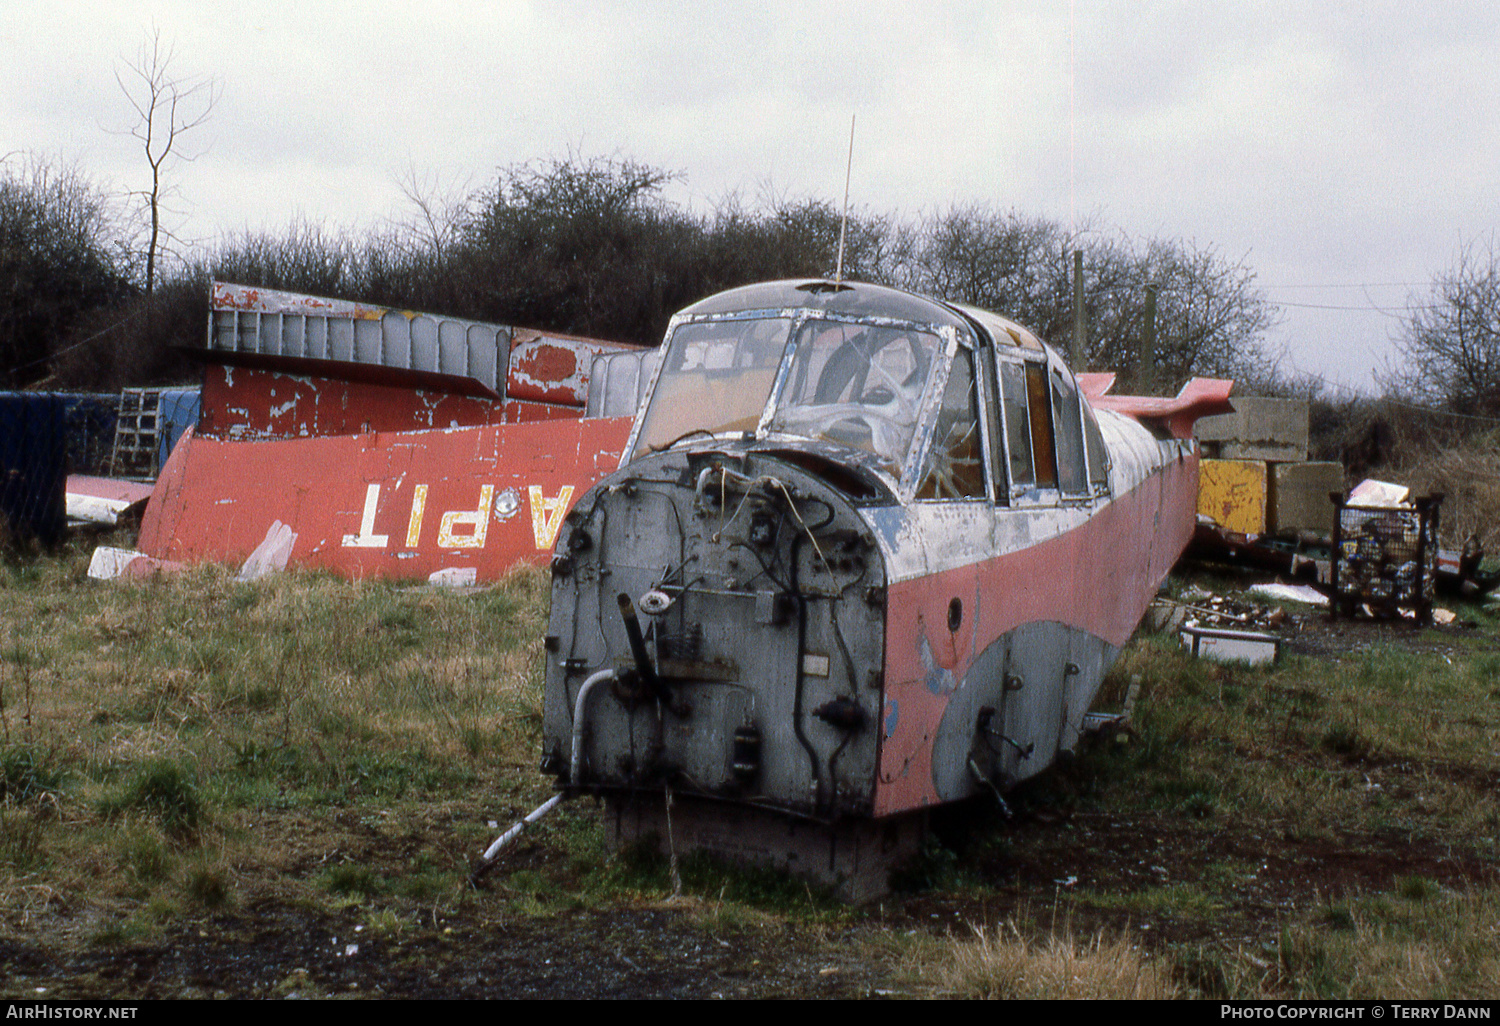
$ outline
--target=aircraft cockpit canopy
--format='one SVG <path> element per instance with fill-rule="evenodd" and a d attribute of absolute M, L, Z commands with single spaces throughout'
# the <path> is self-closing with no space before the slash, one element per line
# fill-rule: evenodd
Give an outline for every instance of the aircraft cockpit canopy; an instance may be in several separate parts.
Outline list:
<path fill-rule="evenodd" d="M 1108 470 L 1097 423 L 1065 365 L 1030 331 L 998 315 L 875 286 L 811 282 L 777 282 L 731 290 L 692 306 L 673 319 L 649 398 L 632 437 L 631 460 L 698 437 L 762 442 L 803 440 L 870 454 L 862 463 L 917 500 L 986 499 L 1003 504 L 1084 500 L 1108 490 Z"/>
<path fill-rule="evenodd" d="M 637 439 L 635 453 L 660 449 L 687 435 L 757 432 L 826 441 L 874 453 L 880 466 L 899 481 L 916 431 L 924 393 L 943 346 L 935 327 L 906 326 L 815 316 L 725 319 L 680 323 L 667 341 L 661 370 Z M 768 410 L 779 374 L 786 376 Z"/>

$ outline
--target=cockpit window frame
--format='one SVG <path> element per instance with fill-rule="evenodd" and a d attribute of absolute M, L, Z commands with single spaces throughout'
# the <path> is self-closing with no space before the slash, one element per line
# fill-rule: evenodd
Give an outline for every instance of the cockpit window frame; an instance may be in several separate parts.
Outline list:
<path fill-rule="evenodd" d="M 913 478 L 911 492 L 903 501 L 954 503 L 995 502 L 996 487 L 991 455 L 994 447 L 991 405 L 988 401 L 990 378 L 987 368 L 985 348 L 967 334 L 955 331 L 954 344 L 946 347 L 942 356 L 943 388 L 935 393 L 935 406 L 923 410 L 920 416 L 926 424 L 927 441 L 917 459 L 918 474 Z M 974 418 L 982 485 L 978 493 L 952 496 L 918 496 L 926 483 L 926 475 L 936 447 L 945 443 L 936 434 L 942 415 L 948 385 L 962 355 L 967 359 L 970 376 L 969 400 Z"/>
<path fill-rule="evenodd" d="M 793 371 L 798 349 L 795 343 L 809 320 L 923 333 L 936 337 L 939 343 L 922 390 L 916 402 L 916 426 L 899 466 L 900 476 L 881 471 L 892 481 L 893 489 L 903 502 L 911 502 L 921 470 L 920 460 L 924 457 L 933 431 L 934 405 L 940 403 L 960 336 L 955 325 L 866 315 L 855 315 L 814 308 L 748 310 L 696 315 L 676 315 L 669 323 L 662 346 L 670 346 L 677 331 L 687 324 L 746 320 L 785 319 L 791 321 L 786 342 L 768 394 L 753 432 L 746 434 L 756 442 L 778 437 L 802 437 L 770 430 Z M 667 359 L 658 359 L 625 446 L 627 464 L 658 450 L 640 446 L 649 408 L 656 397 Z"/>

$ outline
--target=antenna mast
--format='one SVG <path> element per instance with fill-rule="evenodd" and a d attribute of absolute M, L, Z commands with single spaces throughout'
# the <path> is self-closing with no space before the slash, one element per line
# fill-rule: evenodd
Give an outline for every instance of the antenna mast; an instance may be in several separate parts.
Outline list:
<path fill-rule="evenodd" d="M 847 226 L 847 217 L 850 181 L 852 170 L 852 152 L 855 122 L 855 115 L 851 113 L 851 121 L 850 138 L 848 152 L 848 163 L 846 167 L 846 184 L 845 188 L 835 280 L 835 284 L 842 283 L 842 269 L 844 257 Z"/>

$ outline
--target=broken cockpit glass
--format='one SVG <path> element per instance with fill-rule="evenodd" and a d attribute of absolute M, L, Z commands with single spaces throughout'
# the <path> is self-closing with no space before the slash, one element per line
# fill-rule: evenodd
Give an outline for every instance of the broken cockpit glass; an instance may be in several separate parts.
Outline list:
<path fill-rule="evenodd" d="M 873 452 L 898 480 L 916 428 L 922 396 L 941 345 L 937 334 L 914 328 L 810 318 L 799 323 L 791 342 L 790 368 L 766 428 L 772 433 L 832 442 Z M 793 322 L 783 318 L 705 321 L 679 325 L 670 338 L 660 375 L 645 415 L 635 452 L 657 450 L 693 434 L 719 435 L 756 430 L 770 396 Z"/>
<path fill-rule="evenodd" d="M 637 454 L 666 448 L 682 437 L 701 434 L 714 435 L 752 431 L 758 426 L 784 352 L 791 321 L 785 318 L 710 320 L 679 325 L 668 340 L 659 377 L 643 422 L 635 449 Z"/>
<path fill-rule="evenodd" d="M 901 478 L 902 464 L 915 431 L 922 395 L 940 345 L 936 335 L 915 329 L 812 319 L 801 325 L 790 375 L 768 427 L 775 432 L 834 442 L 874 453 L 893 476 Z"/>

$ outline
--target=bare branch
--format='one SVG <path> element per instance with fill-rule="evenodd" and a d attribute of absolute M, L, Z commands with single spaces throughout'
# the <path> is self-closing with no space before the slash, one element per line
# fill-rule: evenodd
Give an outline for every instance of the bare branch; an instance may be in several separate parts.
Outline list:
<path fill-rule="evenodd" d="M 390 219 L 397 231 L 399 243 L 417 250 L 426 249 L 441 261 L 459 237 L 471 212 L 470 196 L 472 192 L 468 180 L 446 182 L 436 173 L 422 174 L 412 162 L 397 179 L 397 186 L 414 210 L 409 216 Z"/>
<path fill-rule="evenodd" d="M 149 297 L 156 283 L 158 257 L 163 251 L 163 239 L 173 239 L 172 232 L 163 226 L 164 200 L 171 190 L 162 181 L 169 162 L 193 160 L 203 152 L 184 153 L 181 145 L 182 137 L 207 122 L 222 92 L 216 78 L 173 78 L 174 48 L 163 42 L 159 29 L 152 27 L 133 60 L 115 68 L 116 81 L 136 115 L 135 123 L 123 132 L 140 141 L 150 175 L 150 186 L 135 193 L 141 197 L 148 226 L 145 253 L 145 288 Z"/>

